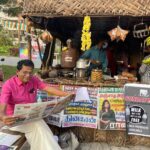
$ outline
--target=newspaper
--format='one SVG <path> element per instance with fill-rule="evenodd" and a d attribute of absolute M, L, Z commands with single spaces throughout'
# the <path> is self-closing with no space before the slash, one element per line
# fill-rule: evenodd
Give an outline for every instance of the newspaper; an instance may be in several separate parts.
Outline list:
<path fill-rule="evenodd" d="M 0 132 L 0 146 L 3 145 L 8 146 L 12 146 L 20 137 L 21 139 L 21 135 L 13 135 L 8 133 Z M 0 149 L 1 150 L 1 147 Z"/>
<path fill-rule="evenodd" d="M 69 101 L 70 102 L 74 97 L 74 95 L 72 94 L 65 97 L 61 98 L 58 100 L 43 102 L 37 103 L 23 104 L 19 104 L 15 105 L 15 108 L 13 117 L 16 117 L 16 121 L 13 125 L 13 126 L 20 125 L 25 123 L 30 122 L 44 118 L 50 115 L 55 114 L 60 112 L 65 108 Z"/>

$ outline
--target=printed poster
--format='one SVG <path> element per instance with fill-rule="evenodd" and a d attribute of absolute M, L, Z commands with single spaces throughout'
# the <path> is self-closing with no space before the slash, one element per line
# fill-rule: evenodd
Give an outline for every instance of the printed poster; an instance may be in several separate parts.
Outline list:
<path fill-rule="evenodd" d="M 62 123 L 62 127 L 66 127 L 77 126 L 93 128 L 97 128 L 97 98 L 98 88 L 96 88 L 88 87 L 88 94 L 89 92 L 90 101 L 85 100 L 81 101 L 71 101 L 68 105 L 64 110 L 64 113 Z M 68 92 L 72 92 L 76 93 L 76 90 L 82 86 L 78 86 L 64 85 L 64 91 Z"/>
<path fill-rule="evenodd" d="M 102 130 L 125 130 L 126 127 L 125 122 L 125 110 L 124 105 L 125 107 L 124 101 L 124 97 L 123 88 L 118 88 L 114 87 L 110 88 L 105 87 L 103 88 L 99 88 L 98 96 L 99 106 L 98 111 L 99 109 L 99 115 L 98 128 Z"/>
<path fill-rule="evenodd" d="M 126 110 L 126 121 L 128 134 L 139 135 L 143 136 L 147 136 L 150 137 L 150 85 L 140 84 L 126 84 L 125 87 L 125 92 Z"/>

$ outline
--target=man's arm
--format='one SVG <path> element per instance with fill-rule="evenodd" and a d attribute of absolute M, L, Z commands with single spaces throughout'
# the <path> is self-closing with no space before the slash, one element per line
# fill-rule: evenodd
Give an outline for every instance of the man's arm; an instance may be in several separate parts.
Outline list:
<path fill-rule="evenodd" d="M 91 49 L 90 49 L 86 51 L 81 55 L 81 57 L 79 58 L 89 60 L 90 58 L 91 53 Z"/>
<path fill-rule="evenodd" d="M 92 51 L 93 48 L 92 48 L 88 50 L 83 53 L 83 55 L 79 58 L 82 59 L 89 61 L 91 64 L 100 65 L 101 63 L 101 62 L 97 60 L 91 59 L 91 57 L 92 53 L 91 55 Z"/>
<path fill-rule="evenodd" d="M 3 121 L 3 116 L 5 116 L 6 104 L 0 104 L 0 120 Z"/>
<path fill-rule="evenodd" d="M 103 59 L 102 68 L 103 72 L 107 72 L 108 61 L 106 53 L 105 54 Z"/>
<path fill-rule="evenodd" d="M 60 96 L 66 96 L 70 94 L 68 93 L 63 91 L 55 88 L 53 87 L 51 87 L 47 84 L 37 78 L 35 78 L 35 80 L 38 86 L 38 89 L 46 92 L 53 95 Z"/>
<path fill-rule="evenodd" d="M 9 82 L 6 81 L 2 88 L 0 100 L 0 120 L 6 125 L 10 125 L 14 123 L 15 122 L 15 118 L 11 117 L 6 115 L 6 111 L 7 105 L 10 99 L 11 94 L 10 85 L 9 87 Z"/>
<path fill-rule="evenodd" d="M 50 94 L 58 96 L 65 96 L 69 95 L 69 93 L 62 91 L 52 87 L 47 86 L 42 90 Z"/>
<path fill-rule="evenodd" d="M 139 74 L 142 75 L 146 72 L 147 66 L 147 65 L 143 63 L 140 67 L 139 70 Z"/>
<path fill-rule="evenodd" d="M 15 123 L 15 120 L 17 120 L 13 117 L 6 116 L 5 112 L 6 110 L 7 105 L 5 104 L 0 104 L 0 120 L 6 125 L 13 125 L 11 124 Z"/>

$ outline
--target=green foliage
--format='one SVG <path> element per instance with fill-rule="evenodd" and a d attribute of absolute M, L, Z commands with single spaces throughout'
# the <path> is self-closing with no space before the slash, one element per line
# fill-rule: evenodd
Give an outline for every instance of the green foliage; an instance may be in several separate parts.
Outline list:
<path fill-rule="evenodd" d="M 9 49 L 13 47 L 13 43 L 11 39 L 10 40 L 10 35 L 2 30 L 0 32 L 0 55 L 9 55 Z"/>
<path fill-rule="evenodd" d="M 9 38 L 0 36 L 0 46 L 12 46 L 13 45 L 11 40 Z"/>
<path fill-rule="evenodd" d="M 0 33 L 3 29 L 3 28 L 1 24 L 0 27 Z"/>
<path fill-rule="evenodd" d="M 10 78 L 12 76 L 16 74 L 16 67 L 4 65 L 1 65 L 0 67 L 2 67 L 4 74 L 4 80 L 6 80 Z"/>
<path fill-rule="evenodd" d="M 6 55 L 4 56 L 9 55 L 10 48 L 12 48 L 12 46 L 0 46 L 0 55 Z"/>
<path fill-rule="evenodd" d="M 22 8 L 20 7 L 13 7 L 11 8 L 7 9 L 9 10 L 4 10 L 4 12 L 8 14 L 10 16 L 17 16 L 22 12 Z"/>
<path fill-rule="evenodd" d="M 16 67 L 16 66 L 0 65 L 0 67 L 2 67 L 4 74 L 4 80 L 6 80 L 10 78 L 11 76 L 15 75 L 17 70 Z M 36 68 L 34 69 L 34 73 L 40 70 Z M 10 59 L 8 58 L 10 57 L 6 58 L 6 59 Z M 17 65 L 17 64 L 16 63 L 16 65 Z"/>
<path fill-rule="evenodd" d="M 9 0 L 0 0 L 0 5 L 6 4 Z"/>
<path fill-rule="evenodd" d="M 2 30 L 0 32 L 0 46 L 12 46 L 13 44 L 11 38 L 10 40 L 10 35 Z"/>

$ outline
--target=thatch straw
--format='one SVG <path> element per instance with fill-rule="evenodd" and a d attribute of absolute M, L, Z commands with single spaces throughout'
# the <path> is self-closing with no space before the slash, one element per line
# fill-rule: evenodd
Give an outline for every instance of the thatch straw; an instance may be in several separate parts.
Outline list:
<path fill-rule="evenodd" d="M 107 16 L 112 15 L 110 16 L 119 15 L 142 16 L 150 16 L 150 0 L 91 0 L 43 0 L 24 0 L 24 6 L 23 4 L 24 10 L 24 14 L 34 16 L 43 16 L 47 17 L 64 16 L 83 16 L 87 15 L 96 16 Z"/>

